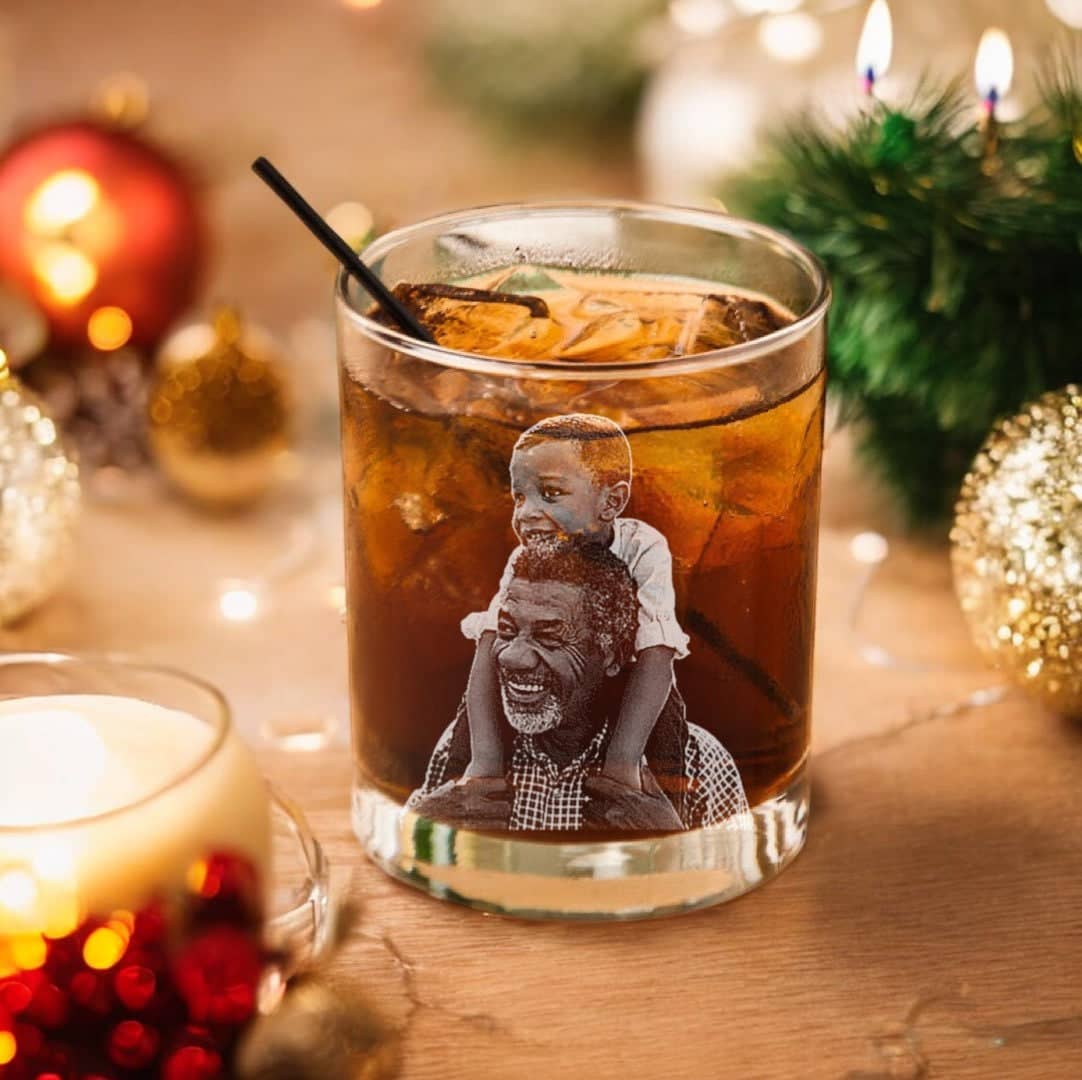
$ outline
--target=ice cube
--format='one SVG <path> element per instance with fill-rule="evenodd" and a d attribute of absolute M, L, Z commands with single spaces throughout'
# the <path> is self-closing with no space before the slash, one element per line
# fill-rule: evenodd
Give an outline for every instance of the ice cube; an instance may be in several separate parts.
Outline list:
<path fill-rule="evenodd" d="M 590 293 L 582 296 L 574 310 L 574 314 L 592 319 L 611 313 L 627 311 L 629 305 L 618 302 L 612 295 L 603 293 Z"/>
<path fill-rule="evenodd" d="M 677 348 L 681 355 L 697 354 L 754 340 L 787 325 L 791 320 L 765 302 L 741 296 L 712 294 L 702 298 L 698 308 L 687 321 Z"/>
<path fill-rule="evenodd" d="M 557 322 L 550 318 L 531 318 L 507 336 L 497 350 L 497 354 L 504 357 L 524 359 L 551 357 L 558 348 L 563 338 L 563 331 Z"/>
<path fill-rule="evenodd" d="M 421 492 L 403 492 L 394 499 L 394 504 L 400 511 L 403 522 L 412 533 L 428 533 L 446 518 L 446 514 L 429 494 Z"/>
<path fill-rule="evenodd" d="M 410 284 L 402 283 L 394 288 L 395 295 L 413 310 L 442 346 L 468 352 L 514 358 L 536 357 L 550 351 L 559 341 L 561 336 L 558 326 L 551 318 L 547 304 L 539 297 L 435 283 Z"/>
<path fill-rule="evenodd" d="M 594 362 L 623 359 L 630 350 L 640 345 L 649 344 L 642 320 L 634 312 L 617 310 L 600 316 L 589 323 L 559 351 L 559 357 L 565 359 L 585 360 Z"/>
<path fill-rule="evenodd" d="M 585 293 L 577 303 L 572 314 L 591 321 L 559 355 L 573 359 L 609 362 L 643 362 L 663 359 L 680 354 L 678 347 L 687 321 L 698 309 L 702 298 L 699 294 L 662 289 L 654 291 L 624 290 Z"/>

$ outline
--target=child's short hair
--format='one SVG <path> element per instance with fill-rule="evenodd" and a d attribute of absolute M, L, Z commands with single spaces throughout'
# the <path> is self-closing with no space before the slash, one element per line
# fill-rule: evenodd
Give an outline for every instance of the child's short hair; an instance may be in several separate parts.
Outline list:
<path fill-rule="evenodd" d="M 513 450 L 528 449 L 543 442 L 558 440 L 578 443 L 581 460 L 595 482 L 600 486 L 609 487 L 621 482 L 630 484 L 632 479 L 632 458 L 630 446 L 624 433 L 616 423 L 603 416 L 592 414 L 569 414 L 544 418 L 521 434 Z"/>

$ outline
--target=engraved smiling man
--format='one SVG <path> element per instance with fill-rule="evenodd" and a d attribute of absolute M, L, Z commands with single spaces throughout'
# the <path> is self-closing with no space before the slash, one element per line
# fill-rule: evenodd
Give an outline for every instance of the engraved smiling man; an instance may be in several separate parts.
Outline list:
<path fill-rule="evenodd" d="M 625 564 L 604 546 L 553 542 L 524 544 L 513 562 L 513 574 L 500 599 L 497 637 L 493 647 L 508 744 L 506 776 L 463 779 L 471 757 L 465 705 L 434 748 L 424 783 L 409 799 L 409 808 L 435 820 L 472 828 L 526 830 L 629 829 L 639 831 L 674 831 L 718 823 L 749 810 L 741 781 L 730 754 L 705 729 L 685 721 L 683 703 L 674 687 L 641 761 L 641 787 L 632 787 L 600 774 L 634 647 L 638 610 L 634 584 Z"/>

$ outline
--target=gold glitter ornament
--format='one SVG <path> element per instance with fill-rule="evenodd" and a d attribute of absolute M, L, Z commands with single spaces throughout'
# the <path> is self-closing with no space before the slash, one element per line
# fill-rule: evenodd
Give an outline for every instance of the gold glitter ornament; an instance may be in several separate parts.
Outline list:
<path fill-rule="evenodd" d="M 1011 680 L 1051 708 L 1070 716 L 1082 716 L 1082 388 L 1072 384 L 1062 390 L 1046 394 L 1015 416 L 994 426 L 963 484 L 951 536 L 955 588 L 977 645 Z"/>
<path fill-rule="evenodd" d="M 0 350 L 0 625 L 18 619 L 47 598 L 63 580 L 72 550 L 81 497 L 77 463 L 68 455 L 54 421 L 45 413 L 38 399 L 10 373 L 4 353 Z"/>
<path fill-rule="evenodd" d="M 273 342 L 260 329 L 242 324 L 234 310 L 222 308 L 211 323 L 185 327 L 166 340 L 157 357 L 157 372 L 148 398 L 150 445 L 163 472 L 182 493 L 210 508 L 234 509 L 257 500 L 280 480 L 289 466 L 292 428 L 291 403 L 285 375 Z"/>

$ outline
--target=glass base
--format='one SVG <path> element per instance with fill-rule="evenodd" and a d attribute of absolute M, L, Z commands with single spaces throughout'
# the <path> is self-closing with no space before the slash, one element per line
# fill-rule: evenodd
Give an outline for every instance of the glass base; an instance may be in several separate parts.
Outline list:
<path fill-rule="evenodd" d="M 527 833 L 482 834 L 436 822 L 409 811 L 380 792 L 359 784 L 353 790 L 352 815 L 354 831 L 368 855 L 390 875 L 437 897 L 489 912 L 535 919 L 645 919 L 696 910 L 736 898 L 775 876 L 795 857 L 805 843 L 809 786 L 803 768 L 783 793 L 722 824 L 651 839 L 582 843 L 531 842 Z"/>

